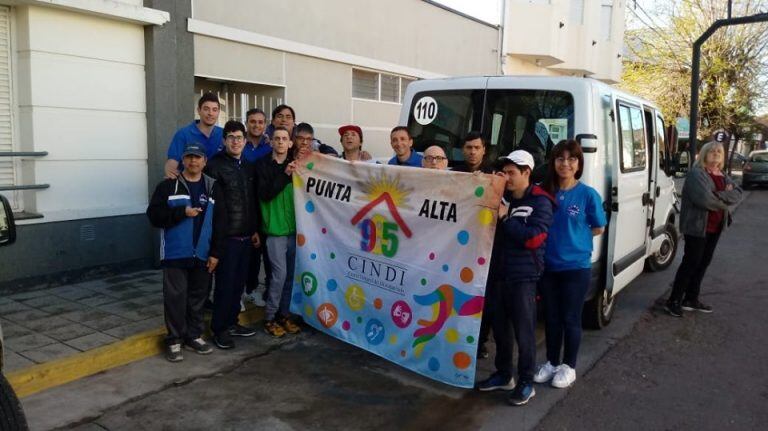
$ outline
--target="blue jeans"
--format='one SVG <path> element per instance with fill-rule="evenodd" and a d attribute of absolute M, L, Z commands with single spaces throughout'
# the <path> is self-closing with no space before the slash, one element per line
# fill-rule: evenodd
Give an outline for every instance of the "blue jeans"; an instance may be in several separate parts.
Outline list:
<path fill-rule="evenodd" d="M 540 288 L 543 302 L 545 321 L 545 333 L 547 353 L 547 360 L 554 366 L 561 365 L 561 347 L 563 347 L 563 353 L 562 362 L 575 369 L 582 333 L 582 313 L 585 297 L 589 287 L 591 276 L 591 268 L 552 272 L 545 271 L 540 284 Z"/>
<path fill-rule="evenodd" d="M 269 281 L 265 313 L 267 322 L 273 320 L 279 312 L 280 317 L 288 317 L 293 284 L 296 248 L 296 239 L 295 235 L 289 235 L 287 236 L 269 236 L 267 239 L 267 251 L 269 260 L 271 267 L 271 276 Z"/>
<path fill-rule="evenodd" d="M 211 322 L 211 331 L 215 334 L 221 333 L 237 323 L 240 310 L 240 303 L 245 283 L 249 270 L 249 264 L 253 247 L 250 238 L 237 238 L 231 237 L 226 240 L 225 252 L 220 256 L 220 260 L 215 272 L 214 305 Z"/>

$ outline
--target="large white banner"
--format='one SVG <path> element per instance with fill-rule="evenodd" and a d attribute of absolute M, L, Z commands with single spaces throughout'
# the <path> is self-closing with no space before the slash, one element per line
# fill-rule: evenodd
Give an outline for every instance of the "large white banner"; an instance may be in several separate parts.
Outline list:
<path fill-rule="evenodd" d="M 291 305 L 292 312 L 302 315 L 307 323 L 320 330 L 431 378 L 459 387 L 473 387 L 480 321 L 503 180 L 493 176 L 345 161 L 314 154 L 303 161 L 293 178 L 297 228 L 296 276 Z"/>

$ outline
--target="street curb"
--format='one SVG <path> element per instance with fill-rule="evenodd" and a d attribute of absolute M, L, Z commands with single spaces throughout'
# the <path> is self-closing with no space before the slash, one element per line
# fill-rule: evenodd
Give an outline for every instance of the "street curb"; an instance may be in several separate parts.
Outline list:
<path fill-rule="evenodd" d="M 92 375 L 136 361 L 164 353 L 164 338 L 166 334 L 166 328 L 162 327 L 131 336 L 123 340 L 70 356 L 7 373 L 6 377 L 18 396 L 21 398 Z M 263 320 L 264 314 L 263 308 L 250 308 L 240 314 L 240 323 L 247 324 L 252 324 Z"/>

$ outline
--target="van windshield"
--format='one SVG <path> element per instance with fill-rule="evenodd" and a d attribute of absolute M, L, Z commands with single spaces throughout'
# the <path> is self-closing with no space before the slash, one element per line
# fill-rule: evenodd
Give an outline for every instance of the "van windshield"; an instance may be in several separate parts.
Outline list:
<path fill-rule="evenodd" d="M 476 130 L 480 131 L 487 143 L 486 160 L 491 161 L 516 149 L 525 149 L 533 155 L 537 165 L 543 167 L 547 156 L 553 145 L 563 139 L 572 139 L 574 135 L 574 104 L 572 95 L 565 91 L 492 89 L 488 90 L 453 90 L 421 92 L 415 95 L 410 110 L 408 126 L 414 138 L 414 146 L 419 152 L 431 145 L 438 145 L 444 148 L 449 159 L 454 163 L 463 160 L 462 149 L 463 139 L 469 131 Z"/>

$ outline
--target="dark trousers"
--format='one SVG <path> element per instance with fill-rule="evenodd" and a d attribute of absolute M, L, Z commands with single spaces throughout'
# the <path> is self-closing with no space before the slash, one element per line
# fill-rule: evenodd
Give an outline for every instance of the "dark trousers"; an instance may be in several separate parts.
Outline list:
<path fill-rule="evenodd" d="M 535 371 L 536 349 L 535 335 L 536 317 L 536 305 L 535 301 L 536 281 L 519 281 L 515 282 L 497 281 L 493 287 L 491 297 L 493 311 L 492 320 L 492 325 L 496 347 L 495 365 L 498 373 L 508 378 L 512 376 L 512 357 L 513 333 L 518 347 L 518 381 L 531 382 Z"/>
<path fill-rule="evenodd" d="M 271 266 L 269 261 L 265 234 L 260 234 L 261 244 L 259 248 L 252 249 L 251 260 L 249 264 L 249 273 L 246 282 L 246 293 L 251 293 L 258 287 L 260 270 L 263 261 L 266 285 L 268 285 L 271 275 Z"/>
<path fill-rule="evenodd" d="M 485 344 L 489 341 L 492 326 L 493 318 L 493 307 L 492 302 L 488 300 L 490 298 L 486 297 L 483 309 L 479 334 L 479 341 L 478 345 L 481 346 Z M 486 296 L 489 294 L 487 289 Z"/>
<path fill-rule="evenodd" d="M 215 335 L 238 323 L 238 316 L 240 312 L 240 304 L 253 248 L 250 238 L 227 238 L 224 252 L 221 257 L 216 272 L 213 311 L 211 322 L 211 330 Z"/>
<path fill-rule="evenodd" d="M 685 239 L 684 254 L 674 280 L 672 293 L 669 298 L 670 301 L 679 301 L 684 300 L 697 301 L 699 296 L 701 284 L 706 271 L 711 261 L 720 236 L 719 232 L 717 233 L 707 233 L 705 237 L 698 237 L 685 235 Z"/>
<path fill-rule="evenodd" d="M 582 335 L 582 313 L 585 297 L 589 287 L 591 276 L 591 269 L 582 269 L 553 272 L 545 271 L 540 284 L 545 318 L 545 333 L 547 352 L 547 360 L 554 366 L 561 365 L 561 346 L 563 351 L 562 363 L 568 364 L 571 368 L 575 368 Z"/>
<path fill-rule="evenodd" d="M 179 343 L 184 340 L 192 340 L 201 336 L 204 330 L 203 318 L 204 304 L 205 300 L 208 296 L 210 275 L 203 266 L 192 268 L 163 268 L 163 275 L 164 316 L 167 332 L 166 341 L 168 345 Z"/>

